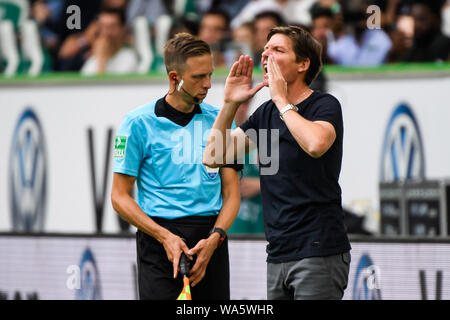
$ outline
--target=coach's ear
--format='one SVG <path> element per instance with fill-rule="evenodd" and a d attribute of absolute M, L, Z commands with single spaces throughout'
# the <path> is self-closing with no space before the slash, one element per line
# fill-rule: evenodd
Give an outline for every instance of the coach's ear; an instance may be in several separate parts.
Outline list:
<path fill-rule="evenodd" d="M 306 72 L 309 69 L 310 65 L 310 60 L 309 58 L 305 58 L 305 59 L 299 62 L 298 65 L 298 73 Z"/>

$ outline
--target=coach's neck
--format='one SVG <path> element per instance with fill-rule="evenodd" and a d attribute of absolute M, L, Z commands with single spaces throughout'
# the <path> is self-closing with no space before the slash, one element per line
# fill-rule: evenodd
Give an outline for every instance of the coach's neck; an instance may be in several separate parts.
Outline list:
<path fill-rule="evenodd" d="M 287 91 L 288 99 L 292 104 L 296 105 L 300 103 L 308 97 L 309 97 L 310 93 L 304 94 L 309 88 L 309 87 L 305 82 L 303 77 L 298 77 L 295 81 L 287 85 Z"/>

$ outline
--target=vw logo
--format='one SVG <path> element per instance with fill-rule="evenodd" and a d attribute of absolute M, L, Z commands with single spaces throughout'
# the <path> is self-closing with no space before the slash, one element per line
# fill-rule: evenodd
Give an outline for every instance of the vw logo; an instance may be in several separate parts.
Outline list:
<path fill-rule="evenodd" d="M 415 178 L 423 179 L 425 176 L 425 170 L 424 149 L 419 128 L 418 123 L 410 107 L 406 104 L 400 104 L 394 111 L 388 123 L 385 134 L 384 139 L 381 156 L 381 160 L 380 181 L 391 181 Z"/>
<path fill-rule="evenodd" d="M 374 265 L 369 255 L 365 254 L 360 258 L 357 268 L 354 282 L 353 293 L 353 300 L 381 300 L 380 279 L 381 272 L 378 266 Z"/>
<path fill-rule="evenodd" d="M 45 141 L 41 125 L 36 115 L 31 109 L 27 109 L 22 113 L 14 130 L 10 153 L 9 172 L 9 180 L 11 196 L 10 200 L 12 219 L 12 227 L 14 231 L 35 232 L 42 232 L 44 228 L 44 220 L 46 196 L 46 158 Z"/>
<path fill-rule="evenodd" d="M 80 264 L 80 290 L 77 290 L 76 297 L 77 300 L 101 300 L 101 296 L 100 277 L 92 251 L 87 247 L 82 256 Z"/>

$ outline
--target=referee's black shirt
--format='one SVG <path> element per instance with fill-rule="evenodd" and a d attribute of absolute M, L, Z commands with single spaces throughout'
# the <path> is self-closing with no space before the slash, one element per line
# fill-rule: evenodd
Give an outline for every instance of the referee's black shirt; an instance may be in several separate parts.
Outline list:
<path fill-rule="evenodd" d="M 313 158 L 303 151 L 279 116 L 279 111 L 271 99 L 259 107 L 241 127 L 244 132 L 254 128 L 258 133 L 260 129 L 267 129 L 267 138 L 258 135 L 257 141 L 258 149 L 261 154 L 261 144 L 266 144 L 270 158 L 279 155 L 279 168 L 277 173 L 270 175 L 262 174 L 261 169 L 271 165 L 260 162 L 261 181 L 261 192 L 265 224 L 265 232 L 268 243 L 267 250 L 268 256 L 267 261 L 275 263 L 293 261 L 307 257 L 332 255 L 349 251 L 351 247 L 344 226 L 344 218 L 341 202 L 341 189 L 338 182 L 341 167 L 343 139 L 343 124 L 341 107 L 339 102 L 336 98 L 329 94 L 314 92 L 298 105 L 300 115 L 311 121 L 327 121 L 334 126 L 336 133 L 335 141 L 328 151 L 318 159 Z M 274 128 L 279 130 L 279 151 L 271 149 L 270 143 Z"/>

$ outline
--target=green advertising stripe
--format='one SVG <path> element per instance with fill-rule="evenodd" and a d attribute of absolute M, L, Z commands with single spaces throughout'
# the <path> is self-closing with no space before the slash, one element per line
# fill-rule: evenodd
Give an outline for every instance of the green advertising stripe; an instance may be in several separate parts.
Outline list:
<path fill-rule="evenodd" d="M 21 85 L 46 84 L 50 85 L 54 84 L 93 83 L 120 83 L 125 84 L 130 81 L 135 82 L 141 82 L 153 81 L 158 82 L 167 80 L 167 73 L 154 71 L 146 74 L 108 75 L 104 75 L 84 76 L 77 72 L 66 72 L 44 73 L 38 76 L 32 77 L 27 75 L 21 74 L 11 77 L 0 75 L 0 85 Z M 324 73 L 331 75 L 348 75 L 352 74 L 381 75 L 386 74 L 386 77 L 393 73 L 401 73 L 407 75 L 411 73 L 428 73 L 432 75 L 436 73 L 443 72 L 450 75 L 450 62 L 444 62 L 440 63 L 404 63 L 386 64 L 375 67 L 345 67 L 334 65 L 324 65 Z M 214 71 L 213 78 L 219 79 L 224 78 L 228 75 L 229 69 L 218 68 Z M 262 76 L 262 68 L 255 68 L 254 76 L 258 77 Z"/>

